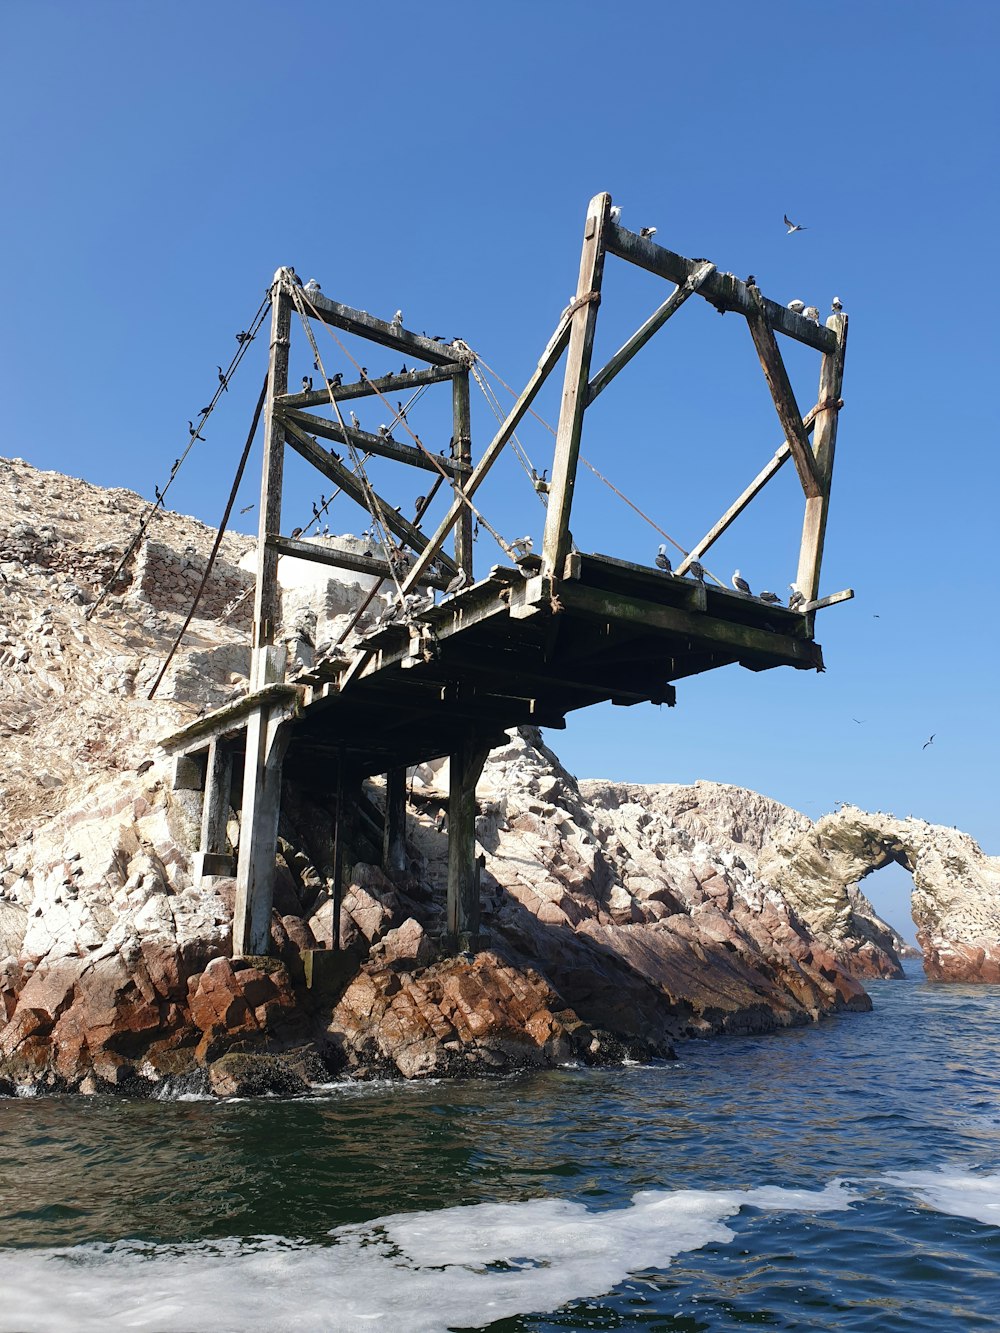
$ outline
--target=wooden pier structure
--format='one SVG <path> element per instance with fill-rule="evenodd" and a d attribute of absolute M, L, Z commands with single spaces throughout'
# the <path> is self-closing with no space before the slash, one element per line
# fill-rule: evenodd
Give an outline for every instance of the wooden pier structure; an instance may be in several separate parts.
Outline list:
<path fill-rule="evenodd" d="M 755 288 L 703 261 L 688 259 L 618 225 L 608 193 L 594 197 L 587 211 L 577 292 L 503 423 L 477 461 L 471 443 L 470 376 L 475 357 L 463 343 L 444 344 L 332 301 L 281 268 L 274 277 L 250 692 L 162 741 L 177 757 L 178 780 L 205 789 L 200 858 L 203 874 L 227 871 L 225 828 L 231 801 L 242 803 L 233 954 L 268 953 L 283 770 L 330 803 L 336 823 L 335 903 L 339 897 L 348 814 L 366 776 L 387 775 L 382 855 L 389 874 L 403 869 L 407 767 L 444 756 L 450 757 L 448 926 L 455 948 L 476 947 L 479 919 L 474 790 L 487 755 L 518 724 L 563 728 L 567 712 L 597 703 L 674 705 L 674 681 L 735 662 L 755 672 L 779 666 L 822 670 L 822 653 L 814 638 L 814 612 L 853 593 L 818 596 L 830 495 L 848 320 L 838 311 L 821 324 L 767 299 Z M 569 527 L 585 410 L 646 343 L 694 295 L 746 318 L 785 438 L 772 459 L 672 573 L 575 548 Z M 474 497 L 550 374 L 566 360 L 541 552 L 505 545 L 511 559 L 477 575 L 473 567 L 473 523 L 481 517 Z M 394 585 L 399 615 L 356 634 L 310 668 L 286 680 L 285 649 L 277 642 L 279 554 L 364 572 Z M 706 583 L 697 562 L 790 457 L 806 500 L 795 584 L 802 597 L 794 609 Z M 368 511 L 384 538 L 383 557 L 353 555 L 281 535 L 282 463 L 289 447 Z M 451 386 L 453 435 L 450 456 L 345 423 L 340 403 L 439 383 Z M 633 263 L 673 284 L 664 302 L 603 366 L 593 373 L 591 362 L 606 257 Z M 320 440 L 434 473 L 429 496 L 445 485 L 452 497 L 438 528 L 429 536 L 374 491 L 361 467 L 350 468 Z M 425 363 L 425 368 L 348 383 L 326 377 L 313 331 L 318 324 L 347 332 Z M 776 333 L 820 352 L 819 393 L 812 411 L 800 413 L 780 352 Z M 293 315 L 297 313 L 327 387 L 288 393 L 289 348 Z M 429 589 L 454 589 L 432 603 Z"/>

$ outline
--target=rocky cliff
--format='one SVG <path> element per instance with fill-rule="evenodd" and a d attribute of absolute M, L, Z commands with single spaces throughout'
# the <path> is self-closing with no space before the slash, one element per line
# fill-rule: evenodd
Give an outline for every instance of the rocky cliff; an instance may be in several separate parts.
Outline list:
<path fill-rule="evenodd" d="M 516 732 L 488 763 L 479 787 L 477 833 L 483 868 L 483 948 L 474 956 L 451 957 L 443 946 L 447 765 L 426 766 L 411 775 L 406 871 L 391 880 L 364 859 L 355 862 L 339 919 L 341 950 L 334 950 L 330 819 L 290 777 L 284 795 L 270 959 L 231 960 L 232 880 L 195 880 L 192 861 L 201 797 L 172 787 L 171 766 L 155 739 L 246 687 L 246 538 L 227 537 L 204 603 L 154 702 L 146 698 L 202 573 L 214 533 L 192 520 L 161 512 L 96 615 L 85 614 L 131 541 L 145 506 L 141 499 L 0 459 L 0 921 L 0 1074 L 10 1082 L 64 1088 L 151 1091 L 168 1079 L 195 1076 L 221 1093 L 300 1088 L 315 1078 L 495 1071 L 531 1064 L 669 1054 L 673 1042 L 689 1036 L 808 1022 L 836 1009 L 869 1004 L 855 976 L 892 973 L 898 944 L 856 886 L 885 859 L 902 859 L 913 870 L 921 935 L 934 974 L 994 978 L 997 865 L 954 831 L 845 810 L 816 823 L 756 794 L 705 782 L 689 787 L 576 782 L 534 731 Z M 287 618 L 315 615 L 320 632 L 336 632 L 366 591 L 364 577 L 317 581 L 316 567 L 292 561 L 283 574 Z M 375 783 L 367 792 L 375 818 L 381 794 Z"/>

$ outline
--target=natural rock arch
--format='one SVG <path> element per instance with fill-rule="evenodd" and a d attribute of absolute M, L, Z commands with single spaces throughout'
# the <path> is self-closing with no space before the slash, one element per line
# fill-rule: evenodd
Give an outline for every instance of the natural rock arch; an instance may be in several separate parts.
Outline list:
<path fill-rule="evenodd" d="M 841 953 L 856 975 L 892 975 L 897 960 L 877 917 L 858 886 L 867 875 L 895 861 L 913 875 L 912 914 L 929 979 L 1000 983 L 1000 858 L 987 856 L 970 836 L 952 828 L 846 805 L 806 828 L 788 829 L 760 850 L 757 870 L 761 879 L 777 887 L 811 928 Z"/>

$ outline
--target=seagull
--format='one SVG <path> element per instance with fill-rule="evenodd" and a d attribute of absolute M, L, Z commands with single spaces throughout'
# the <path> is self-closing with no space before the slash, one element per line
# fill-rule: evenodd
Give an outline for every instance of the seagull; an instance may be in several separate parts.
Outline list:
<path fill-rule="evenodd" d="M 777 594 L 769 591 L 762 591 L 759 595 L 759 600 L 770 605 L 779 604 L 781 600 Z"/>
<path fill-rule="evenodd" d="M 655 560 L 656 567 L 668 573 L 672 572 L 672 564 L 666 553 L 666 545 L 660 544 Z"/>
<path fill-rule="evenodd" d="M 620 206 L 612 206 L 609 215 L 611 222 L 617 225 L 621 223 L 622 210 Z"/>
<path fill-rule="evenodd" d="M 819 323 L 819 311 L 817 307 L 813 306 L 807 306 L 802 312 L 804 317 L 811 320 L 818 325 Z"/>
<path fill-rule="evenodd" d="M 255 507 L 255 503 L 250 503 L 240 509 L 240 513 L 243 514 L 247 513 Z"/>
<path fill-rule="evenodd" d="M 204 440 L 204 437 L 199 434 L 198 430 L 190 420 L 188 422 L 189 434 L 192 440 Z"/>
<path fill-rule="evenodd" d="M 737 567 L 732 577 L 732 585 L 737 591 L 746 595 L 752 595 L 750 587 L 746 580 L 742 577 Z"/>
<path fill-rule="evenodd" d="M 786 234 L 791 234 L 806 229 L 808 229 L 800 224 L 793 223 L 785 213 L 784 218 L 784 222 L 788 230 Z"/>
<path fill-rule="evenodd" d="M 515 559 L 522 558 L 531 552 L 533 545 L 533 539 L 529 536 L 525 536 L 511 542 L 509 547 L 510 553 Z"/>
<path fill-rule="evenodd" d="M 935 738 L 936 732 L 930 736 L 928 740 L 923 744 L 922 749 L 926 749 L 930 745 L 932 744 Z"/>
<path fill-rule="evenodd" d="M 228 391 L 227 378 L 221 366 L 218 366 L 218 379 L 220 384 L 222 385 L 223 391 Z"/>
<path fill-rule="evenodd" d="M 355 430 L 360 430 L 360 425 L 359 420 L 357 416 L 353 410 L 350 413 L 350 418 L 353 426 Z"/>
<path fill-rule="evenodd" d="M 292 266 L 288 266 L 288 272 L 294 285 L 302 287 L 302 281 Z"/>
<path fill-rule="evenodd" d="M 795 584 L 790 584 L 789 587 L 791 591 L 788 604 L 790 609 L 797 610 L 804 606 L 806 600 L 803 593 L 799 590 Z"/>
<path fill-rule="evenodd" d="M 391 322 L 391 327 L 397 332 L 401 330 L 403 317 L 401 309 L 397 309 Z"/>
<path fill-rule="evenodd" d="M 787 308 L 797 314 L 802 313 L 805 309 L 805 303 L 800 300 L 796 299 L 791 301 L 787 304 Z"/>
<path fill-rule="evenodd" d="M 313 378 L 308 376 L 302 376 L 302 392 L 305 393 L 311 391 L 313 387 Z"/>
<path fill-rule="evenodd" d="M 550 490 L 547 475 L 547 468 L 539 475 L 533 467 L 531 470 L 531 478 L 533 486 L 537 493 L 542 494 L 547 494 Z"/>
<path fill-rule="evenodd" d="M 705 571 L 703 566 L 696 559 L 689 563 L 687 571 L 696 581 L 704 583 L 705 579 Z"/>
<path fill-rule="evenodd" d="M 834 313 L 840 313 L 844 307 L 838 295 L 833 297 L 831 308 Z"/>
<path fill-rule="evenodd" d="M 468 576 L 464 567 L 459 569 L 446 586 L 445 591 L 446 595 L 456 593 L 462 589 L 466 584 Z"/>
<path fill-rule="evenodd" d="M 652 239 L 655 235 L 658 229 L 655 227 L 642 227 L 639 233 L 640 237 L 647 239 Z"/>
<path fill-rule="evenodd" d="M 311 277 L 305 284 L 304 291 L 312 294 L 319 293 L 321 289 L 318 281 Z"/>

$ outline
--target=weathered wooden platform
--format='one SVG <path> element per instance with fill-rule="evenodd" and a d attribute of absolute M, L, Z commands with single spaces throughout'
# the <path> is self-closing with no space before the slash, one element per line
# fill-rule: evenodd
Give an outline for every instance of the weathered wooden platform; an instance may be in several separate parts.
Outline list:
<path fill-rule="evenodd" d="M 569 712 L 603 701 L 625 706 L 646 703 L 674 705 L 676 680 L 736 662 L 754 672 L 780 666 L 822 670 L 822 652 L 811 636 L 811 617 L 728 590 L 604 556 L 572 553 L 555 597 L 549 579 L 513 568 L 494 567 L 488 577 L 417 616 L 410 624 L 391 624 L 362 638 L 359 652 L 317 666 L 304 683 L 277 684 L 204 717 L 163 742 L 173 751 L 198 752 L 215 739 L 238 743 L 248 717 L 261 703 L 282 704 L 291 727 L 285 768 L 320 788 L 334 785 L 338 762 L 360 775 L 382 773 L 454 752 L 472 736 L 485 743 L 501 744 L 505 729 L 525 723 L 561 729 Z"/>

